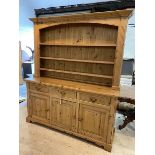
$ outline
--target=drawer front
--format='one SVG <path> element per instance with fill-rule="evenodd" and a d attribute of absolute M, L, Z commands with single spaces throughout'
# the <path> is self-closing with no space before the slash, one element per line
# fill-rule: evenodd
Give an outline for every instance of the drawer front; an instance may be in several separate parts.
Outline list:
<path fill-rule="evenodd" d="M 107 96 L 101 95 L 90 93 L 79 92 L 79 99 L 83 101 L 88 101 L 88 102 L 100 104 L 107 105 L 109 106 L 111 101 L 111 98 Z"/>
<path fill-rule="evenodd" d="M 50 93 L 51 91 L 51 96 L 58 98 L 63 98 L 74 99 L 78 98 L 77 97 L 76 93 L 77 95 L 76 91 L 72 90 L 64 89 L 63 88 L 51 87 L 50 90 L 51 88 Z"/>
<path fill-rule="evenodd" d="M 30 90 L 32 90 L 40 92 L 49 93 L 49 88 L 50 87 L 39 84 L 30 83 Z"/>

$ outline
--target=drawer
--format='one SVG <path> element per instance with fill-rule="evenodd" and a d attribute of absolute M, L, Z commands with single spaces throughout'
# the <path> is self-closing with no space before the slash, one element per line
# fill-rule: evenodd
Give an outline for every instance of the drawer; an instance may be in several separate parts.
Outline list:
<path fill-rule="evenodd" d="M 39 84 L 30 83 L 30 87 L 29 85 L 30 89 L 31 90 L 32 90 L 40 92 L 49 93 L 49 88 L 50 87 Z"/>
<path fill-rule="evenodd" d="M 90 102 L 100 104 L 106 105 L 110 105 L 111 98 L 107 96 L 101 95 L 90 93 L 79 92 L 79 99 L 81 100 Z"/>
<path fill-rule="evenodd" d="M 76 91 L 67 89 L 60 88 L 54 87 L 52 87 L 50 88 L 51 96 L 58 98 L 63 98 L 74 99 L 78 98 L 77 97 L 76 93 L 77 95 Z"/>

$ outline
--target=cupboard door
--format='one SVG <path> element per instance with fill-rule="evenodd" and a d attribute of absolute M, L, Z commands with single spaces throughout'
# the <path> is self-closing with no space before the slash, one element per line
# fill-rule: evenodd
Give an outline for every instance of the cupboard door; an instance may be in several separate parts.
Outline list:
<path fill-rule="evenodd" d="M 31 108 L 29 109 L 32 109 L 31 113 L 31 117 L 38 120 L 38 121 L 46 123 L 50 123 L 50 111 L 49 113 L 50 107 L 49 100 L 49 96 L 43 95 L 39 93 L 40 94 L 34 93 L 30 93 L 30 104 Z"/>
<path fill-rule="evenodd" d="M 52 98 L 51 101 L 51 122 L 52 124 L 62 128 L 65 129 L 74 131 L 76 126 L 76 103 L 69 101 L 61 99 Z"/>
<path fill-rule="evenodd" d="M 91 138 L 94 139 L 101 141 L 106 141 L 107 135 L 107 131 L 108 119 L 109 111 L 100 106 L 94 105 L 86 102 L 82 102 L 80 101 L 79 115 L 78 122 L 79 122 L 78 127 L 78 131 L 79 133 Z"/>

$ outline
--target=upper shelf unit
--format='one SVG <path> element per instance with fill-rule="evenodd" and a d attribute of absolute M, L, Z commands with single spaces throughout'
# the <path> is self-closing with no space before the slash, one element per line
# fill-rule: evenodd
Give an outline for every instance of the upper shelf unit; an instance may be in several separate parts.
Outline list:
<path fill-rule="evenodd" d="M 112 86 L 113 72 L 114 67 L 115 63 L 115 55 L 117 40 L 118 27 L 116 26 L 107 25 L 94 23 L 71 23 L 67 24 L 63 24 L 52 26 L 47 27 L 40 30 L 40 38 L 39 42 L 40 50 L 40 76 L 47 76 L 53 78 L 59 78 L 89 83 Z"/>
<path fill-rule="evenodd" d="M 80 82 L 87 83 L 95 84 L 105 86 L 109 86 L 115 89 L 119 89 L 120 81 L 121 70 L 123 55 L 125 36 L 127 26 L 128 18 L 132 15 L 133 9 L 125 9 L 127 10 L 122 10 L 102 12 L 78 14 L 74 15 L 52 16 L 40 18 L 34 18 L 30 19 L 34 24 L 34 34 L 35 66 L 35 77 L 45 77 L 56 78 Z"/>

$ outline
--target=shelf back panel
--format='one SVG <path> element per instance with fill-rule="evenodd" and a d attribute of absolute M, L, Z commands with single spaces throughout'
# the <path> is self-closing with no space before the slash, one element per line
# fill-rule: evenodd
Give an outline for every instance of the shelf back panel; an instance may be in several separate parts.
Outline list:
<path fill-rule="evenodd" d="M 115 47 L 80 47 L 74 46 L 76 47 L 66 46 L 46 46 L 44 45 L 39 48 L 41 49 L 40 56 L 43 57 L 61 58 L 71 59 L 82 60 L 102 61 L 109 61 L 114 62 L 115 54 Z"/>
<path fill-rule="evenodd" d="M 112 85 L 112 79 L 102 78 L 98 77 L 94 77 L 79 75 L 75 75 L 71 74 L 61 73 L 50 71 L 45 71 L 41 70 L 40 72 L 40 76 L 43 77 L 47 77 L 61 79 L 67 80 L 80 82 L 85 83 L 94 84 L 98 85 L 107 86 L 111 87 Z"/>
<path fill-rule="evenodd" d="M 113 66 L 115 65 L 109 64 L 100 64 L 92 63 L 76 62 L 60 61 L 55 60 L 41 59 L 40 62 L 40 66 L 41 68 L 52 69 L 66 71 L 76 72 L 83 73 L 87 73 L 101 75 L 105 75 L 112 76 L 113 74 Z"/>
<path fill-rule="evenodd" d="M 116 26 L 107 25 L 92 23 L 72 23 L 68 24 L 64 24 L 53 26 L 46 28 L 40 30 L 40 42 L 43 43 L 48 43 L 63 44 L 82 45 L 92 45 L 92 44 L 96 45 L 103 44 L 116 44 L 117 40 L 118 27 Z"/>

